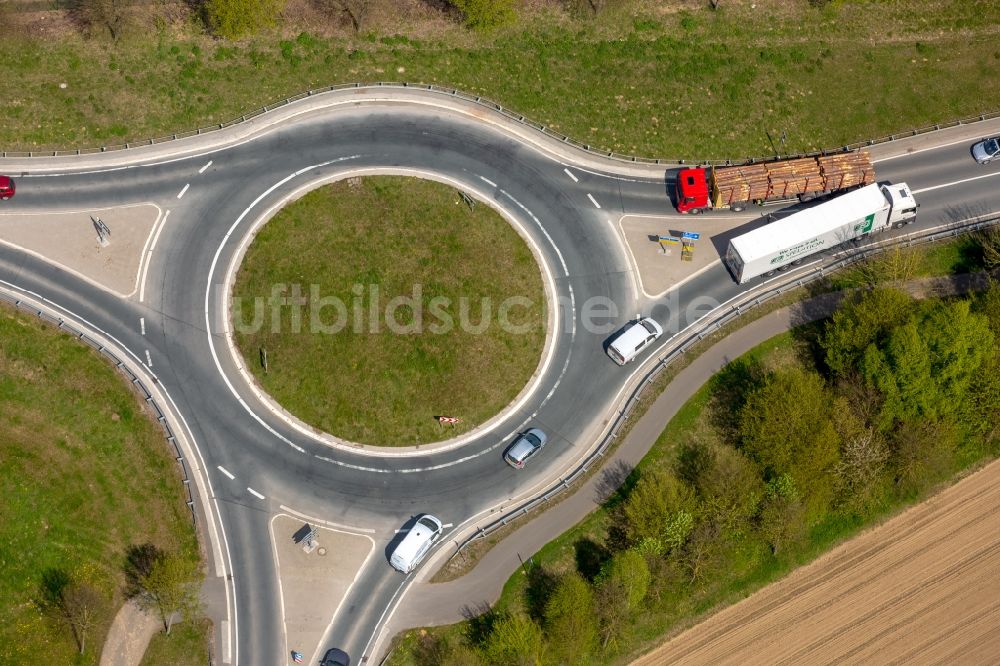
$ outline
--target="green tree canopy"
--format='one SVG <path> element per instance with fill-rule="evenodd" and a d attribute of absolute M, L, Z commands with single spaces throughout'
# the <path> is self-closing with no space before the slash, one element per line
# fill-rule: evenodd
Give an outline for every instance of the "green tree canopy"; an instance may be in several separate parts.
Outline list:
<path fill-rule="evenodd" d="M 593 589 L 576 571 L 565 575 L 560 579 L 546 605 L 544 614 L 546 635 L 550 646 L 548 654 L 556 664 L 583 664 L 595 648 L 598 628 L 595 613 Z"/>
<path fill-rule="evenodd" d="M 204 9 L 209 28 L 218 35 L 227 39 L 235 39 L 253 35 L 266 28 L 274 26 L 285 7 L 285 0 L 206 0 Z"/>
<path fill-rule="evenodd" d="M 825 363 L 836 374 L 845 374 L 856 367 L 869 345 L 881 343 L 896 326 L 906 321 L 914 309 L 913 299 L 905 293 L 889 288 L 879 288 L 850 298 L 835 311 L 821 338 L 821 345 L 825 352 Z"/>
<path fill-rule="evenodd" d="M 515 19 L 514 0 L 451 0 L 452 4 L 462 12 L 465 24 L 472 28 L 482 30 L 490 30 L 511 24 Z"/>
<path fill-rule="evenodd" d="M 745 452 L 763 467 L 767 480 L 787 473 L 793 477 L 806 503 L 812 513 L 825 509 L 832 493 L 833 470 L 839 460 L 840 439 L 832 421 L 833 396 L 817 373 L 791 367 L 781 369 L 772 374 L 764 386 L 751 394 L 741 412 L 741 444 Z"/>
<path fill-rule="evenodd" d="M 639 543 L 645 538 L 662 539 L 667 525 L 678 524 L 677 515 L 681 513 L 690 513 L 694 505 L 694 496 L 691 488 L 668 470 L 656 470 L 642 475 L 625 502 L 622 510 L 625 518 L 627 535 L 632 543 Z"/>
<path fill-rule="evenodd" d="M 487 663 L 499 666 L 536 666 L 540 660 L 542 649 L 542 634 L 540 629 L 528 616 L 521 614 L 513 614 L 502 618 L 495 623 L 482 648 L 483 655 Z"/>

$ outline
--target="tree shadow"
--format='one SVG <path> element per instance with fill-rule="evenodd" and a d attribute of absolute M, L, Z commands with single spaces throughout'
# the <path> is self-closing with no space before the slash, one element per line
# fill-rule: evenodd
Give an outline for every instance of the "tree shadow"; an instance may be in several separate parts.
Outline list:
<path fill-rule="evenodd" d="M 485 642 L 492 632 L 494 626 L 502 618 L 502 614 L 491 608 L 489 604 L 483 602 L 473 606 L 467 605 L 460 611 L 467 622 L 466 637 L 472 645 L 479 646 Z"/>
<path fill-rule="evenodd" d="M 151 573 L 154 566 L 165 554 L 159 547 L 154 544 L 148 542 L 131 546 L 127 549 L 124 568 L 125 580 L 125 595 L 130 598 L 136 596 L 142 592 L 143 588 L 142 581 Z"/>
<path fill-rule="evenodd" d="M 585 579 L 592 581 L 596 578 L 604 564 L 611 556 L 610 551 L 604 546 L 586 537 L 574 542 L 575 557 L 577 570 Z"/>
<path fill-rule="evenodd" d="M 43 571 L 39 587 L 39 595 L 36 600 L 36 604 L 42 611 L 50 611 L 59 606 L 62 602 L 63 593 L 71 582 L 71 577 L 63 568 L 48 568 Z"/>
<path fill-rule="evenodd" d="M 724 441 L 734 444 L 738 442 L 738 435 L 741 410 L 751 393 L 763 385 L 766 378 L 766 371 L 756 359 L 739 358 L 726 364 L 711 380 L 710 393 L 710 424 L 718 430 Z"/>
<path fill-rule="evenodd" d="M 558 582 L 558 577 L 545 567 L 541 565 L 537 565 L 528 570 L 528 582 L 525 594 L 528 612 L 531 617 L 540 623 L 544 619 L 545 607 Z"/>
<path fill-rule="evenodd" d="M 627 490 L 635 485 L 633 481 L 626 489 L 625 485 L 635 468 L 622 460 L 618 460 L 602 470 L 596 483 L 594 500 L 596 504 L 603 504 L 613 499 L 615 503 L 627 497 Z"/>

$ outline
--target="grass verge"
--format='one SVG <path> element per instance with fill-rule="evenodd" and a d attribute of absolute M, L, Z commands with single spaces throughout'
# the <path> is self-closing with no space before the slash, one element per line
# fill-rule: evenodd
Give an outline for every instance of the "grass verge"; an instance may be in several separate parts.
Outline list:
<path fill-rule="evenodd" d="M 0 663 L 27 663 L 43 652 L 47 662 L 65 664 L 96 664 L 113 615 L 122 602 L 124 554 L 129 546 L 147 542 L 198 559 L 198 546 L 176 463 L 169 454 L 162 430 L 144 411 L 141 403 L 112 368 L 88 348 L 66 334 L 5 307 L 0 307 L 0 453 L 0 541 L 3 545 L 0 574 Z M 44 582 L 62 575 L 91 584 L 104 598 L 103 611 L 88 636 L 86 653 L 80 655 L 69 626 L 55 614 L 46 610 Z"/>
<path fill-rule="evenodd" d="M 203 619 L 198 621 L 186 621 L 175 624 L 169 636 L 160 631 L 151 639 L 140 666 L 204 666 L 211 663 L 210 644 L 212 625 L 209 620 Z"/>
<path fill-rule="evenodd" d="M 259 383 L 285 408 L 314 427 L 354 442 L 377 445 L 414 445 L 443 439 L 473 428 L 499 412 L 524 388 L 538 365 L 545 338 L 546 306 L 540 271 L 528 246 L 513 228 L 485 204 L 469 208 L 454 189 L 434 182 L 389 176 L 344 180 L 314 191 L 284 209 L 262 229 L 248 250 L 234 288 L 234 315 L 237 344 Z M 442 414 L 462 419 L 454 427 L 442 428 L 435 419 Z M 283 303 L 301 294 L 301 314 Z M 267 372 L 260 361 L 262 349 L 267 351 Z"/>
<path fill-rule="evenodd" d="M 0 79 L 0 146 L 9 151 L 122 143 L 220 123 L 304 90 L 341 82 L 393 80 L 442 84 L 487 97 L 597 148 L 657 157 L 698 159 L 755 156 L 828 148 L 1000 108 L 1000 88 L 986 85 L 1000 62 L 995 33 L 1000 17 L 998 3 L 949 0 L 910 0 L 902 13 L 897 4 L 872 1 L 814 3 L 773 0 L 705 6 L 632 0 L 589 18 L 574 15 L 555 2 L 532 3 L 515 26 L 490 34 L 469 33 L 430 11 L 426 19 L 394 22 L 356 36 L 317 37 L 308 23 L 285 23 L 284 32 L 228 44 L 197 33 L 194 27 L 160 22 L 137 29 L 114 44 L 81 38 L 71 31 L 60 39 L 5 37 L 0 44 L 6 75 Z"/>

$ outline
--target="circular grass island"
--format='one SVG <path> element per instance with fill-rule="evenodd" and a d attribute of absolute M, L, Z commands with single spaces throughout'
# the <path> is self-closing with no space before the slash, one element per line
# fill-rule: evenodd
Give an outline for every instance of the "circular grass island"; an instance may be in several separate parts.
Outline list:
<path fill-rule="evenodd" d="M 315 428 L 350 442 L 384 446 L 409 446 L 448 439 L 478 426 L 498 413 L 523 390 L 539 364 L 546 335 L 547 308 L 540 270 L 526 242 L 496 211 L 480 203 L 471 207 L 454 187 L 410 177 L 376 176 L 345 179 L 317 189 L 285 207 L 261 228 L 245 254 L 233 287 L 232 314 L 235 344 L 261 387 L 288 412 Z M 460 422 L 443 427 L 439 416 L 457 417 Z"/>

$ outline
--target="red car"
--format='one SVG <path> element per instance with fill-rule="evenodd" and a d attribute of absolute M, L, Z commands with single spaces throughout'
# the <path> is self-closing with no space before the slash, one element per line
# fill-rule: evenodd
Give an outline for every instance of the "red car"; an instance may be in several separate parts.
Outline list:
<path fill-rule="evenodd" d="M 7 176 L 0 175 L 0 200 L 7 200 L 14 196 L 15 192 L 15 184 L 13 179 Z"/>

